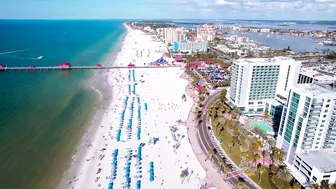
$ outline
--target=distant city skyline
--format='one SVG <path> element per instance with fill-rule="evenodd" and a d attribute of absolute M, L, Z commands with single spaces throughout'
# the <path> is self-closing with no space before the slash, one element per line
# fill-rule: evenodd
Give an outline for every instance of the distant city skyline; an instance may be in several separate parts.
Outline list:
<path fill-rule="evenodd" d="M 90 0 L 75 0 L 71 1 L 63 0 L 10 0 L 0 6 L 0 19 L 247 19 L 270 20 L 336 20 L 335 11 L 336 13 L 336 0 L 246 0 L 174 0 L 162 0 L 158 1 L 152 0 L 143 0 L 139 1 L 133 0 L 114 1 L 108 0 L 98 0 L 94 1 Z"/>

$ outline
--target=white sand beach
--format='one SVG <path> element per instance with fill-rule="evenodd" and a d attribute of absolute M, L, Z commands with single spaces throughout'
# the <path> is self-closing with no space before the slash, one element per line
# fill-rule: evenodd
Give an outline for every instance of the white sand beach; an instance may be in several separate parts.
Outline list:
<path fill-rule="evenodd" d="M 189 142 L 186 127 L 179 124 L 178 120 L 187 120 L 190 109 L 193 103 L 192 98 L 181 99 L 188 82 L 180 77 L 183 72 L 182 68 L 142 69 L 122 69 L 110 71 L 108 81 L 113 87 L 113 99 L 102 119 L 99 127 L 89 143 L 83 157 L 75 157 L 81 161 L 76 169 L 76 175 L 60 188 L 89 189 L 99 188 L 104 189 L 112 188 L 116 189 L 127 188 L 162 189 L 195 189 L 201 187 L 201 180 L 205 178 L 206 174 L 193 152 Z M 128 29 L 128 33 L 124 41 L 123 46 L 114 63 L 116 65 L 127 65 L 131 62 L 137 66 L 143 66 L 160 58 L 165 50 L 164 44 L 160 42 L 155 42 L 150 35 L 145 35 L 142 31 Z M 181 179 L 182 170 L 185 178 Z M 115 155 L 116 148 L 119 152 Z M 120 129 L 120 140 L 118 135 Z M 114 161 L 118 163 L 112 165 Z"/>

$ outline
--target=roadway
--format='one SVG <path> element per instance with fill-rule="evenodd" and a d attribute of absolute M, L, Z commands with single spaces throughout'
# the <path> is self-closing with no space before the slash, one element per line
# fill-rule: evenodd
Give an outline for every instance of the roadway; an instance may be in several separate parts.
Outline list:
<path fill-rule="evenodd" d="M 211 102 L 218 97 L 219 97 L 221 91 L 218 91 L 213 94 L 205 101 L 203 106 L 201 110 L 202 112 L 202 122 L 200 126 L 198 128 L 199 135 L 204 153 L 208 154 L 210 149 L 216 149 L 217 153 L 214 154 L 213 159 L 214 162 L 217 167 L 221 167 L 220 166 L 218 162 L 219 159 L 224 157 L 226 156 L 225 155 L 221 153 L 221 150 L 217 150 L 218 146 L 217 145 L 217 149 L 211 140 L 210 133 L 208 133 L 213 131 L 209 131 L 207 121 L 207 113 L 206 109 L 209 103 Z M 257 187 L 256 187 L 246 179 L 244 175 L 240 175 L 239 177 L 243 179 L 245 184 L 245 188 L 252 189 L 257 189 Z M 229 165 L 233 168 L 233 171 L 235 171 L 235 166 L 228 162 L 229 157 L 227 157 L 224 161 L 224 166 Z M 238 183 L 238 178 L 234 177 L 232 177 L 228 179 L 232 184 L 236 185 L 237 181 Z"/>

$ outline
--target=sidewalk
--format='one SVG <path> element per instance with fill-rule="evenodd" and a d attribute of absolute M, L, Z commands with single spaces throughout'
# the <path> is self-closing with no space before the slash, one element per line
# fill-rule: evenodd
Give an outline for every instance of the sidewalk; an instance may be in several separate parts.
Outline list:
<path fill-rule="evenodd" d="M 211 139 L 211 140 L 219 154 L 223 154 L 229 162 L 234 167 L 233 170 L 237 170 L 235 171 L 241 170 L 231 159 L 227 154 L 222 148 L 219 142 L 216 138 L 213 132 L 212 131 L 210 135 Z M 249 176 L 244 173 L 240 174 L 244 176 L 245 183 L 246 182 L 248 182 L 256 188 L 261 189 L 262 189 L 259 185 L 254 182 Z M 207 120 L 207 124 L 208 126 L 208 122 Z"/>
<path fill-rule="evenodd" d="M 215 187 L 219 189 L 224 189 L 235 188 L 229 183 L 224 181 L 222 175 L 218 174 L 218 169 L 214 166 L 208 158 L 208 154 L 205 154 L 202 149 L 201 145 L 198 138 L 198 132 L 195 126 L 196 126 L 194 119 L 195 116 L 193 112 L 194 112 L 198 98 L 197 94 L 194 92 L 194 88 L 191 84 L 189 76 L 187 74 L 183 74 L 181 78 L 188 80 L 189 82 L 188 86 L 186 88 L 186 93 L 189 97 L 193 99 L 194 103 L 189 113 L 188 119 L 187 120 L 184 125 L 187 127 L 188 133 L 188 138 L 189 142 L 191 145 L 195 155 L 205 171 L 206 171 L 206 176 L 207 177 L 202 180 L 203 184 L 201 185 L 206 185 L 206 188 Z"/>

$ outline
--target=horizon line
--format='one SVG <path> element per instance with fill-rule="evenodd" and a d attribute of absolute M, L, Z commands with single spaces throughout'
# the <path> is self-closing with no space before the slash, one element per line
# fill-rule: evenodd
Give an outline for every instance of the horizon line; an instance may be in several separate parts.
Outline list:
<path fill-rule="evenodd" d="M 226 19 L 218 19 L 220 18 L 215 19 L 209 18 L 210 19 L 198 18 L 188 18 L 184 19 L 180 18 L 158 18 L 154 19 L 146 18 L 0 18 L 0 20 L 162 20 L 166 21 L 177 20 L 224 20 L 242 20 L 261 21 L 336 21 L 336 20 L 328 20 L 324 19 L 318 20 L 298 20 L 292 19 L 294 20 L 288 19 L 253 19 L 249 18 L 245 19 L 240 18 Z"/>

